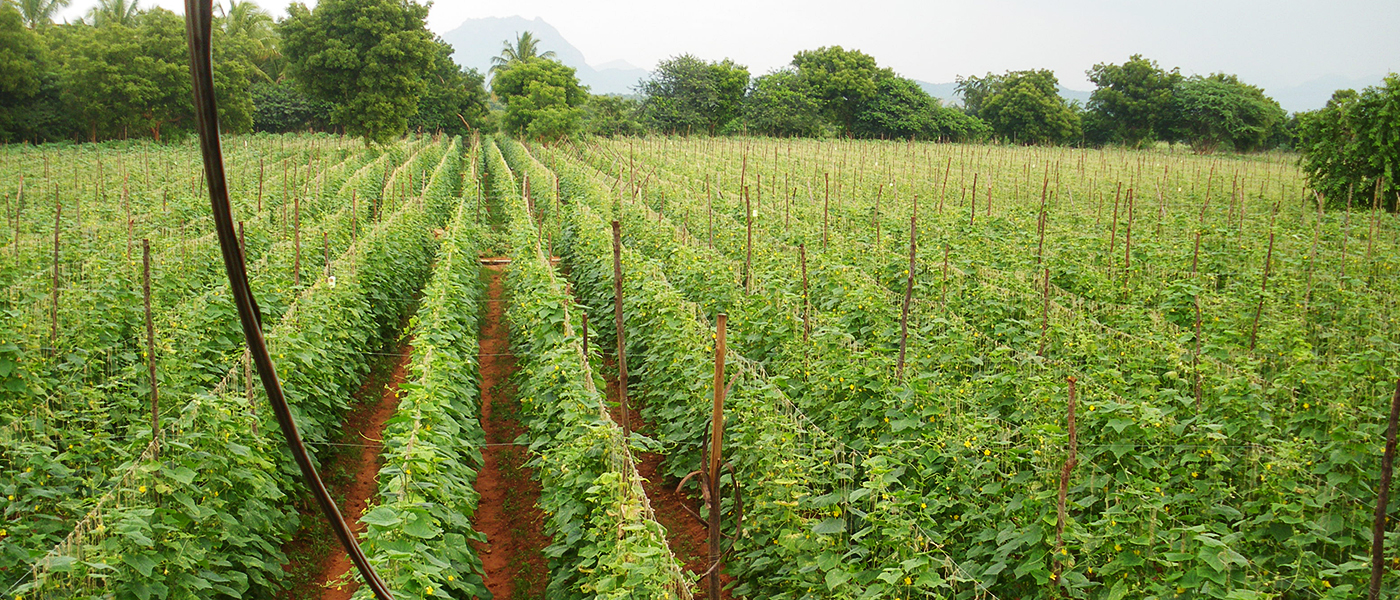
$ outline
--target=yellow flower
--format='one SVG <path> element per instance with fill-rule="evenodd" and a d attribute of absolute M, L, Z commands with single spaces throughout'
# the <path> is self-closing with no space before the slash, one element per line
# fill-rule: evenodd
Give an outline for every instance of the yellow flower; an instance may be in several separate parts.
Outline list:
<path fill-rule="evenodd" d="M 146 486 L 143 485 L 138 488 L 138 492 L 141 493 L 145 493 L 147 490 Z"/>

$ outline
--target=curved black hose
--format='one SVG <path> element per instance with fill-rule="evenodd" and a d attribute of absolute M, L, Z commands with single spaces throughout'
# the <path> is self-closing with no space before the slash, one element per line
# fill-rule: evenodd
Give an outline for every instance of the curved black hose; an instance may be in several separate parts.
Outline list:
<path fill-rule="evenodd" d="M 222 157 L 212 73 L 212 0 L 186 0 L 186 20 L 191 60 L 195 113 L 214 220 L 226 271 L 250 354 L 287 443 L 302 473 L 303 480 L 313 493 L 331 528 L 378 600 L 392 600 L 393 596 L 369 563 L 320 478 L 302 441 L 292 417 L 260 329 L 260 320 L 248 282 L 246 267 L 239 247 L 230 205 Z"/>

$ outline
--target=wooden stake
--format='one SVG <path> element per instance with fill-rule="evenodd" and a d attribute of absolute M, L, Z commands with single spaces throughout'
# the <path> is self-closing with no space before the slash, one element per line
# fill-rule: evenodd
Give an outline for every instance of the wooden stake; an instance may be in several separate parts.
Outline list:
<path fill-rule="evenodd" d="M 57 353 L 57 337 L 59 302 L 59 263 L 61 207 L 57 185 L 55 188 L 55 215 L 54 238 L 52 268 L 52 311 L 50 345 L 51 352 Z"/>
<path fill-rule="evenodd" d="M 1382 460 L 1380 485 L 1373 523 L 1373 534 L 1371 554 L 1372 564 L 1369 593 L 1369 600 L 1379 600 L 1381 580 L 1384 569 L 1384 540 L 1387 517 L 1387 507 L 1396 447 L 1397 421 L 1400 417 L 1400 380 L 1397 380 L 1396 390 L 1392 400 L 1387 427 L 1385 448 Z"/>
<path fill-rule="evenodd" d="M 1273 248 L 1275 239 L 1275 233 L 1271 229 L 1269 238 L 1269 242 L 1261 285 L 1261 293 L 1254 317 L 1250 336 L 1249 349 L 1252 353 L 1256 345 L 1257 330 L 1264 305 L 1271 265 Z"/>
<path fill-rule="evenodd" d="M 1048 267 L 1045 267 L 1043 273 L 1043 299 L 1042 322 L 1042 327 L 1040 339 L 1040 346 L 1038 352 L 1038 356 L 1044 356 L 1048 329 L 1049 290 L 1049 272 Z"/>
<path fill-rule="evenodd" d="M 157 377 L 156 358 L 154 347 L 153 321 L 151 303 L 150 243 L 148 239 L 142 239 L 143 255 L 143 286 L 145 321 L 147 337 L 147 357 L 150 388 L 151 417 L 153 441 L 158 439 L 160 430 L 158 409 L 159 405 L 159 398 Z"/>
<path fill-rule="evenodd" d="M 613 241 L 615 312 L 615 320 L 617 344 L 617 363 L 619 372 L 618 387 L 621 415 L 621 426 L 625 437 L 630 435 L 629 430 L 627 383 L 627 367 L 625 349 L 625 332 L 623 322 L 623 283 L 620 256 L 621 252 L 620 237 L 620 224 L 619 220 L 612 220 Z"/>
<path fill-rule="evenodd" d="M 917 231 L 916 226 L 917 218 L 915 214 L 910 220 L 910 243 L 909 264 L 906 288 L 902 308 L 900 346 L 897 367 L 897 379 L 903 379 L 906 356 L 908 321 L 916 268 L 916 253 Z"/>
<path fill-rule="evenodd" d="M 746 222 L 746 255 L 745 260 L 743 282 L 746 294 L 752 294 L 752 289 L 751 261 L 752 257 L 752 232 L 753 228 L 752 221 L 752 213 L 749 200 L 748 188 L 746 186 L 743 190 Z"/>
<path fill-rule="evenodd" d="M 808 341 L 810 334 L 810 322 L 809 318 L 810 308 L 810 304 L 808 292 L 808 281 L 806 260 L 805 253 L 805 243 L 800 243 L 798 247 L 802 278 L 803 319 L 804 329 L 804 342 Z"/>
<path fill-rule="evenodd" d="M 294 222 L 293 226 L 294 238 L 294 287 L 300 287 L 300 242 L 299 229 L 300 217 L 299 203 L 300 196 L 299 195 L 294 198 Z"/>
<path fill-rule="evenodd" d="M 723 406 L 725 397 L 724 378 L 726 343 L 727 313 L 718 313 L 716 323 L 715 347 L 714 388 L 711 425 L 711 448 L 708 467 L 710 487 L 709 528 L 709 554 L 710 564 L 708 582 L 708 600 L 719 600 L 721 596 L 720 569 L 717 564 L 721 557 L 721 546 L 720 517 L 721 512 L 720 473 L 724 422 L 723 417 Z"/>
<path fill-rule="evenodd" d="M 1060 558 L 1063 547 L 1063 536 L 1066 520 L 1066 506 L 1069 477 L 1077 462 L 1076 386 L 1076 377 L 1067 376 L 1068 388 L 1067 425 L 1069 434 L 1068 455 L 1061 469 L 1057 505 L 1057 524 L 1055 550 L 1053 554 L 1052 564 L 1055 575 L 1054 579 L 1057 583 L 1061 580 L 1059 576 L 1062 564 Z"/>
<path fill-rule="evenodd" d="M 1194 295 L 1193 300 L 1195 315 L 1195 335 L 1193 355 L 1193 368 L 1195 384 L 1194 387 L 1197 414 L 1201 411 L 1202 401 L 1202 380 L 1199 360 L 1202 342 L 1201 334 L 1202 322 L 1199 298 L 1199 295 Z"/>

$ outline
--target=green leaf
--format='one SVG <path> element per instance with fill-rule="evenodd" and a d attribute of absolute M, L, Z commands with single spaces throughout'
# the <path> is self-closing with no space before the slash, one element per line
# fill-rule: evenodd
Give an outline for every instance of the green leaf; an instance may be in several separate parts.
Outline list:
<path fill-rule="evenodd" d="M 827 518 L 816 524 L 813 528 L 813 533 L 821 535 L 824 534 L 836 534 L 846 531 L 846 524 L 844 519 L 836 518 Z"/>
<path fill-rule="evenodd" d="M 402 520 L 394 510 L 385 506 L 380 506 L 363 515 L 360 520 L 365 523 L 382 527 L 392 527 L 402 522 Z"/>
<path fill-rule="evenodd" d="M 851 574 L 838 568 L 828 571 L 825 576 L 825 582 L 829 590 L 834 590 L 847 582 L 851 578 Z"/>

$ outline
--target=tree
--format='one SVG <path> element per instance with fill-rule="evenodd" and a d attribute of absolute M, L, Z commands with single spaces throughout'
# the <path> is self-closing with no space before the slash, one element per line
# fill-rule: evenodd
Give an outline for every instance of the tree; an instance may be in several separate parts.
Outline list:
<path fill-rule="evenodd" d="M 492 58 L 489 72 L 494 75 L 498 71 L 508 67 L 516 63 L 525 61 L 532 58 L 555 59 L 557 54 L 553 51 L 547 51 L 542 54 L 538 53 L 538 41 L 530 31 L 518 33 L 514 44 L 509 40 L 503 40 L 501 54 Z"/>
<path fill-rule="evenodd" d="M 820 114 L 820 103 L 805 80 L 801 78 L 795 70 L 785 69 L 775 71 L 754 79 L 744 103 L 743 116 L 745 128 L 754 133 L 766 135 L 792 137 L 817 137 L 823 135 L 828 128 Z"/>
<path fill-rule="evenodd" d="M 988 98 L 1001 81 L 1001 76 L 988 73 L 983 77 L 973 76 L 963 77 L 959 75 L 956 79 L 956 94 L 963 98 L 963 106 L 968 115 L 977 116 Z"/>
<path fill-rule="evenodd" d="M 1286 114 L 1276 102 L 1266 96 L 1260 88 L 1243 83 L 1233 75 L 1216 74 L 1208 77 L 1197 76 L 1186 79 L 1176 87 L 1170 114 L 1170 125 L 1174 139 L 1189 143 L 1198 153 L 1210 153 L 1222 148 L 1243 152 L 1258 150 L 1283 122 Z"/>
<path fill-rule="evenodd" d="M 692 55 L 686 54 L 660 62 L 652 77 L 640 83 L 639 91 L 645 96 L 641 106 L 642 119 L 651 127 L 670 133 L 706 132 L 714 134 L 740 115 L 745 92 L 749 82 L 748 69 L 727 59 L 720 62 L 706 62 Z"/>
<path fill-rule="evenodd" d="M 17 0 L 16 5 L 26 26 L 31 29 L 36 29 L 51 24 L 54 17 L 59 10 L 68 6 L 72 0 Z"/>
<path fill-rule="evenodd" d="M 46 73 L 42 42 L 38 34 L 24 26 L 25 19 L 15 7 L 6 4 L 0 6 L 0 140 L 13 141 L 32 138 L 27 133 L 28 110 L 43 91 Z"/>
<path fill-rule="evenodd" d="M 553 60 L 538 57 L 517 62 L 497 72 L 491 83 L 493 92 L 506 106 L 502 127 L 505 131 L 535 138 L 557 139 L 571 134 L 578 130 L 583 111 L 579 107 L 587 98 L 586 89 L 579 85 L 574 69 Z"/>
<path fill-rule="evenodd" d="M 88 138 L 94 141 L 102 137 L 149 134 L 157 141 L 192 130 L 194 118 L 184 19 L 167 10 L 158 8 L 139 14 L 132 27 L 113 20 L 100 27 L 67 27 L 54 43 L 61 66 L 65 104 Z M 242 131 L 251 127 L 253 108 L 248 88 L 250 67 L 237 56 L 225 54 L 220 33 L 216 31 L 214 83 L 221 125 L 228 131 Z"/>
<path fill-rule="evenodd" d="M 279 41 L 274 30 L 274 22 L 271 15 L 250 0 L 230 0 L 228 8 L 216 22 L 225 35 L 226 43 L 240 45 L 239 50 L 253 67 L 255 76 L 270 83 L 278 78 L 281 68 L 281 55 L 278 45 Z"/>
<path fill-rule="evenodd" d="M 1169 72 L 1159 67 L 1156 62 L 1145 59 L 1140 55 L 1133 55 L 1122 65 L 1099 63 L 1085 73 L 1097 87 L 1090 97 L 1085 127 L 1087 133 L 1096 143 L 1113 142 L 1136 147 L 1162 136 L 1164 127 L 1173 99 L 1174 89 L 1183 79 L 1177 68 Z"/>
<path fill-rule="evenodd" d="M 418 113 L 408 121 L 410 127 L 433 131 L 440 130 L 450 135 L 468 135 L 470 129 L 480 128 L 485 121 L 488 97 L 483 76 L 475 69 L 462 69 L 452 60 L 453 46 L 436 39 L 437 49 L 433 69 L 426 78 L 427 90 L 420 100 Z"/>
<path fill-rule="evenodd" d="M 990 84 L 990 89 L 976 114 L 989 124 L 996 135 L 1023 144 L 1047 144 L 1068 142 L 1078 137 L 1080 132 L 1080 117 L 1058 93 L 1058 80 L 1051 71 L 1045 70 L 1007 72 Z"/>
<path fill-rule="evenodd" d="M 432 70 L 437 47 L 425 24 L 428 8 L 410 0 L 322 0 L 312 11 L 299 2 L 288 6 L 289 17 L 279 24 L 288 71 L 310 97 L 333 103 L 331 122 L 344 126 L 346 133 L 363 137 L 366 143 L 384 143 L 407 132 L 408 121 L 418 110 L 419 99 L 428 90 L 422 74 Z"/>
<path fill-rule="evenodd" d="M 87 16 L 95 27 L 101 27 L 111 24 L 118 24 L 128 26 L 134 26 L 138 17 L 142 12 L 139 6 L 139 0 L 98 0 L 98 4 L 91 8 Z"/>
<path fill-rule="evenodd" d="M 878 67 L 874 58 L 857 50 L 846 51 L 839 46 L 831 46 L 797 53 L 792 60 L 792 64 L 822 103 L 823 110 L 832 121 L 842 126 L 846 134 L 852 134 L 855 127 L 855 118 L 861 104 L 876 93 L 879 79 L 893 75 L 892 71 Z"/>
<path fill-rule="evenodd" d="M 640 102 L 629 98 L 613 95 L 592 95 L 584 106 L 583 130 L 590 134 L 609 137 L 641 135 L 646 130 L 637 118 L 640 108 Z"/>
<path fill-rule="evenodd" d="M 275 82 L 255 81 L 250 88 L 252 101 L 255 106 L 253 129 L 260 132 L 281 133 L 318 129 L 322 130 L 331 128 L 327 117 L 333 107 L 327 102 L 312 99 L 302 92 L 294 82 L 284 80 Z"/>
<path fill-rule="evenodd" d="M 1302 115 L 1299 120 L 1300 137 L 1299 148 L 1303 154 L 1301 162 L 1311 187 L 1324 195 L 1332 206 L 1345 206 L 1348 192 L 1364 198 L 1369 194 L 1380 193 L 1382 205 L 1393 211 L 1399 209 L 1396 196 L 1400 194 L 1400 77 L 1392 72 L 1380 86 L 1369 87 L 1359 93 L 1353 90 L 1338 90 L 1323 109 Z"/>

